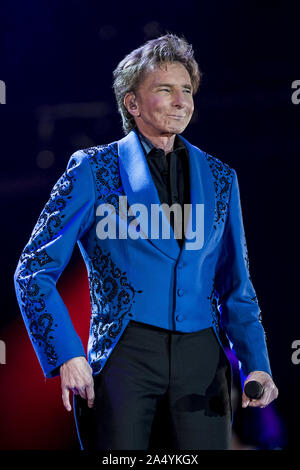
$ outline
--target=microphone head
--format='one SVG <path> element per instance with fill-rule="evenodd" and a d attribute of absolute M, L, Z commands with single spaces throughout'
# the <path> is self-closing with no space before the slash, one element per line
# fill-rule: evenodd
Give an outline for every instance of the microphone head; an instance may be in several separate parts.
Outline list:
<path fill-rule="evenodd" d="M 259 382 L 252 380 L 254 381 L 251 381 L 247 382 L 244 388 L 244 391 L 248 398 L 253 399 L 260 399 L 264 392 L 264 388 Z"/>

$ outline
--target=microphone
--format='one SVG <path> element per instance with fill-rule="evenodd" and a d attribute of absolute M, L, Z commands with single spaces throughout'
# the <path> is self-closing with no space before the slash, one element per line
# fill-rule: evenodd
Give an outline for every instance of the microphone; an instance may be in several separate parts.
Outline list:
<path fill-rule="evenodd" d="M 244 391 L 248 398 L 253 399 L 257 399 L 261 398 L 264 392 L 264 388 L 259 382 L 252 380 L 254 381 L 251 381 L 247 382 L 244 388 Z"/>

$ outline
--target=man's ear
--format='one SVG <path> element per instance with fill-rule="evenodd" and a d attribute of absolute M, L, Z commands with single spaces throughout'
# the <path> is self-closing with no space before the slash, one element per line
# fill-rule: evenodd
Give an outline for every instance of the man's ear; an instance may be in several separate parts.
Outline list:
<path fill-rule="evenodd" d="M 136 96 L 133 91 L 125 94 L 123 102 L 127 110 L 132 116 L 137 117 L 140 115 L 139 108 L 137 101 Z"/>

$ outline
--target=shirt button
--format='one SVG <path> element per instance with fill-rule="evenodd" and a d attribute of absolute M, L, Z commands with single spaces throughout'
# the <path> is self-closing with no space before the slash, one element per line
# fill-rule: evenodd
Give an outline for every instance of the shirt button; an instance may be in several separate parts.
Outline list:
<path fill-rule="evenodd" d="M 183 262 L 180 262 L 177 267 L 180 269 L 184 268 L 183 267 Z"/>
<path fill-rule="evenodd" d="M 179 322 L 182 322 L 184 318 L 185 317 L 181 314 L 179 314 L 176 316 L 176 320 Z"/>
<path fill-rule="evenodd" d="M 178 297 L 179 296 L 183 296 L 184 292 L 184 290 L 180 288 L 177 290 Z"/>

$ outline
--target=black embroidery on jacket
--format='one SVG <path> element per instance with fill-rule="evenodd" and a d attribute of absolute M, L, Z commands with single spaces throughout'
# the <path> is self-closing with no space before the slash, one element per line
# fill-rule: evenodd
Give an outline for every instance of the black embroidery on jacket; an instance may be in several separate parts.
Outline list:
<path fill-rule="evenodd" d="M 103 363 L 108 357 L 112 347 L 123 328 L 124 315 L 130 315 L 136 292 L 141 294 L 142 290 L 136 290 L 128 280 L 126 272 L 122 272 L 112 259 L 110 253 L 102 251 L 95 238 L 95 249 L 89 263 L 89 279 L 92 314 L 91 323 L 91 365 L 94 373 L 98 373 L 103 367 Z M 125 195 L 119 171 L 119 158 L 117 141 L 110 144 L 92 147 L 83 150 L 88 156 L 94 174 L 98 204 L 103 203 L 113 205 L 118 215 L 119 211 L 119 196 Z"/>
<path fill-rule="evenodd" d="M 50 333 L 58 326 L 54 323 L 53 314 L 47 311 L 44 299 L 45 294 L 35 280 L 34 272 L 54 261 L 43 247 L 57 235 L 62 225 L 62 220 L 65 216 L 63 212 L 66 205 L 66 200 L 70 198 L 75 178 L 68 173 L 71 168 L 76 165 L 76 160 L 70 162 L 69 169 L 64 172 L 52 189 L 50 197 L 38 219 L 28 243 L 20 256 L 20 265 L 18 274 L 16 278 L 19 288 L 19 292 L 22 309 L 27 319 L 29 332 L 32 339 L 33 343 L 37 343 L 39 347 L 43 347 L 43 351 L 46 356 L 48 364 L 55 366 L 57 362 L 58 358 L 53 345 L 53 337 Z"/>
<path fill-rule="evenodd" d="M 233 173 L 229 165 L 210 155 L 205 153 L 207 159 L 210 167 L 214 178 L 214 185 L 217 199 L 215 213 L 215 221 L 214 228 L 216 229 L 217 224 L 225 221 L 225 217 L 227 212 L 230 188 L 233 176 Z"/>
<path fill-rule="evenodd" d="M 211 309 L 212 321 L 214 327 L 219 335 L 220 329 L 219 319 L 220 321 L 220 315 L 218 307 L 218 299 L 216 295 L 215 288 L 215 279 L 214 277 L 213 281 L 211 293 L 207 298 L 210 302 Z"/>
<path fill-rule="evenodd" d="M 34 276 L 31 270 L 33 265 L 38 264 L 38 256 L 33 257 L 26 259 L 24 251 L 23 253 L 23 265 L 18 276 L 17 280 L 19 287 L 20 299 L 23 306 L 23 311 L 26 317 L 30 334 L 33 343 L 37 343 L 39 347 L 43 347 L 47 360 L 50 365 L 55 365 L 58 359 L 57 355 L 52 344 L 53 336 L 50 335 L 51 331 L 55 331 L 53 327 L 57 327 L 54 323 L 53 316 L 47 311 L 45 302 L 43 298 L 44 295 L 39 286 L 34 280 Z M 48 255 L 48 262 L 53 261 Z"/>
<path fill-rule="evenodd" d="M 89 272 L 89 279 L 92 313 L 91 324 L 91 333 L 93 338 L 92 349 L 93 357 L 91 363 L 94 373 L 98 372 L 103 368 L 101 363 L 108 355 L 108 351 L 111 347 L 122 330 L 124 316 L 130 314 L 136 293 L 142 293 L 142 290 L 136 290 L 128 280 L 126 272 L 122 272 L 112 259 L 110 253 L 104 253 L 102 249 L 96 243 L 93 259 L 92 257 Z"/>
<path fill-rule="evenodd" d="M 118 146 L 116 142 L 110 144 L 97 146 L 81 150 L 89 156 L 89 160 L 93 169 L 96 185 L 98 202 L 104 198 L 105 198 L 105 202 L 112 204 L 118 209 L 118 195 L 124 193 L 119 172 L 118 153 Z M 112 201 L 108 201 L 110 197 Z"/>
<path fill-rule="evenodd" d="M 252 284 L 252 281 L 250 273 L 249 259 L 247 245 L 245 239 L 244 242 L 244 249 L 245 255 L 244 257 L 248 274 L 249 279 L 251 282 Z M 258 303 L 258 301 L 257 296 L 255 296 L 251 298 L 251 301 Z"/>

